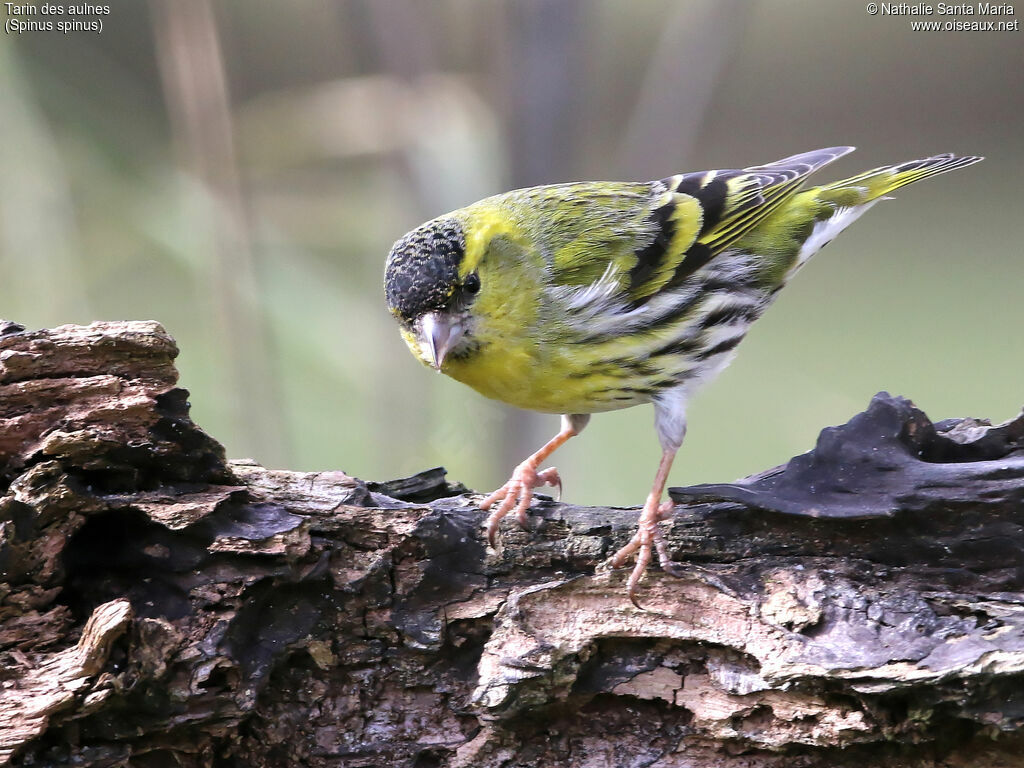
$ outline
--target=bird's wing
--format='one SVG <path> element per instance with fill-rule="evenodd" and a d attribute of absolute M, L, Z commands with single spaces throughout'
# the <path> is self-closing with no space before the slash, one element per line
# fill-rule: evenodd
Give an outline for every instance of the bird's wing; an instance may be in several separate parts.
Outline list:
<path fill-rule="evenodd" d="M 723 170 L 682 174 L 661 181 L 678 196 L 695 199 L 699 205 L 702 215 L 700 228 L 694 240 L 677 261 L 667 279 L 640 288 L 642 295 L 651 295 L 663 289 L 679 286 L 717 255 L 725 251 L 798 192 L 809 175 L 853 150 L 853 147 L 833 147 L 795 155 L 769 164 L 738 170 Z"/>
<path fill-rule="evenodd" d="M 852 147 L 835 147 L 797 155 L 765 165 L 738 170 L 722 170 L 682 174 L 646 184 L 595 183 L 562 185 L 527 191 L 545 198 L 530 201 L 547 213 L 540 217 L 546 230 L 538 241 L 548 243 L 552 285 L 562 304 L 575 308 L 616 305 L 624 310 L 633 310 L 664 290 L 682 286 L 688 278 L 756 226 L 800 189 L 806 176 L 848 152 Z"/>

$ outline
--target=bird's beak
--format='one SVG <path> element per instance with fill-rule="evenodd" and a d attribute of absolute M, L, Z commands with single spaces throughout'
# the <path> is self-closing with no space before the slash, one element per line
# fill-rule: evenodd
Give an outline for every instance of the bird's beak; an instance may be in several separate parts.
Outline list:
<path fill-rule="evenodd" d="M 437 312 L 431 312 L 422 316 L 420 322 L 419 333 L 421 344 L 433 367 L 440 373 L 445 357 L 462 337 L 464 331 L 457 319 L 448 314 Z"/>

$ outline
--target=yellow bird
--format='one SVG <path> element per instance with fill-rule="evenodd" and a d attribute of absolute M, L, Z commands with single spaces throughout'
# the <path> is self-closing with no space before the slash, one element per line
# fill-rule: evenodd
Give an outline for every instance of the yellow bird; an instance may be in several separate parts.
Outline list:
<path fill-rule="evenodd" d="M 698 387 L 715 377 L 730 361 L 749 328 L 811 256 L 886 195 L 907 184 L 978 162 L 980 157 L 945 154 L 871 170 L 836 183 L 805 187 L 807 176 L 854 149 L 836 146 L 800 154 L 761 166 L 683 174 L 645 183 L 593 182 L 541 186 L 493 196 L 427 222 L 398 240 L 386 261 L 385 299 L 411 352 L 424 363 L 492 398 L 526 409 L 563 415 L 559 433 L 517 467 L 508 482 L 484 500 L 483 509 L 495 507 L 486 524 L 492 546 L 500 520 L 514 510 L 523 524 L 536 487 L 561 484 L 557 469 L 539 467 L 557 448 L 582 431 L 592 414 L 652 402 L 662 457 L 632 540 L 609 560 L 613 567 L 622 567 L 634 554 L 637 561 L 628 582 L 628 595 L 635 604 L 637 586 L 656 549 L 663 568 L 673 573 L 658 523 L 673 509 L 661 502 L 671 465 L 686 432 L 686 405 Z"/>

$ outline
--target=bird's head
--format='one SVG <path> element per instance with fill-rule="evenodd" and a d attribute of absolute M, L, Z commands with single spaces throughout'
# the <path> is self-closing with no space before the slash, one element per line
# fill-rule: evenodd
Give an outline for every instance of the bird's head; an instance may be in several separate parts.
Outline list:
<path fill-rule="evenodd" d="M 482 288 L 480 274 L 466 257 L 466 237 L 461 223 L 453 217 L 442 217 L 420 226 L 396 242 L 388 256 L 385 272 L 385 293 L 389 309 L 400 323 L 404 339 L 416 356 L 440 372 L 447 357 L 458 358 L 470 355 L 476 346 L 473 339 L 474 322 L 473 307 Z"/>

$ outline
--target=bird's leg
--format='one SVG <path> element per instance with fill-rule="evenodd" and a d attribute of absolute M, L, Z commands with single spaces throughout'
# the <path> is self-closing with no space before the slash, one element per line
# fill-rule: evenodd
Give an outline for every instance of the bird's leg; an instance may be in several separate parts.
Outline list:
<path fill-rule="evenodd" d="M 661 504 L 661 499 L 676 452 L 676 448 L 666 448 L 661 458 L 652 489 L 643 508 L 636 533 L 629 542 L 618 551 L 609 561 L 612 568 L 621 568 L 632 555 L 636 554 L 636 563 L 627 583 L 628 594 L 630 601 L 639 608 L 636 596 L 637 586 L 652 558 L 653 550 L 657 551 L 663 569 L 669 572 L 674 572 L 659 524 L 672 511 L 673 505 L 671 501 Z"/>
<path fill-rule="evenodd" d="M 486 520 L 487 540 L 493 548 L 496 542 L 496 534 L 501 520 L 514 509 L 520 524 L 525 527 L 527 523 L 527 511 L 533 498 L 533 489 L 545 485 L 558 486 L 560 496 L 561 481 L 556 468 L 552 467 L 544 470 L 538 470 L 541 463 L 563 444 L 581 431 L 589 420 L 589 415 L 575 415 L 562 416 L 562 427 L 559 433 L 533 454 L 516 467 L 511 478 L 500 488 L 488 496 L 481 504 L 481 509 L 488 510 L 497 502 L 501 502 Z"/>

